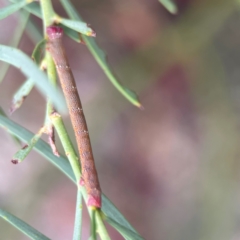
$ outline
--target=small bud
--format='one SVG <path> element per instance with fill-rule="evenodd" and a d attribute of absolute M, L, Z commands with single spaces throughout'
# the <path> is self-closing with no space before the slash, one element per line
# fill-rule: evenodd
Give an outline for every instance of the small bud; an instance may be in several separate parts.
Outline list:
<path fill-rule="evenodd" d="M 51 27 L 47 27 L 46 31 L 49 38 L 51 40 L 59 38 L 61 38 L 63 34 L 63 29 L 61 27 L 57 26 L 49 26 Z"/>
<path fill-rule="evenodd" d="M 17 160 L 12 160 L 10 161 L 14 164 L 18 164 L 20 162 Z"/>

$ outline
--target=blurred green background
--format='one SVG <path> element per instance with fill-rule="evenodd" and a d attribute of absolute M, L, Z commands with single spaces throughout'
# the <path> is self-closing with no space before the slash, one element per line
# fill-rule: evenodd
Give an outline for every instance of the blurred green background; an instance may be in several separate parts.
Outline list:
<path fill-rule="evenodd" d="M 240 80 L 240 0 L 176 0 L 179 10 L 178 14 L 174 16 L 168 13 L 157 0 L 80 0 L 73 3 L 84 18 L 97 33 L 96 41 L 108 55 L 108 59 L 116 74 L 124 85 L 137 92 L 144 107 L 142 111 L 133 106 L 122 97 L 110 83 L 84 45 L 78 44 L 65 37 L 64 41 L 82 101 L 89 129 L 99 176 L 103 191 L 144 238 L 150 240 L 240 240 L 240 192 L 238 187 L 240 179 Z M 19 148 L 4 130 L 0 128 L 0 206 L 27 222 L 52 239 L 64 240 L 71 239 L 73 229 L 76 192 L 75 186 L 58 170 L 33 151 L 22 164 L 14 165 L 9 161 Z M 35 88 L 19 109 L 10 118 L 35 133 L 43 125 L 45 110 L 45 101 Z M 7 113 L 10 106 L 13 94 L 25 79 L 15 68 L 11 67 L 0 86 L 0 105 Z M 19 28 L 20 19 L 17 13 L 0 22 L 0 43 L 10 45 L 15 31 Z M 0 240 L 28 239 L 10 225 L 0 219 Z M 23 51 L 30 55 L 35 45 L 36 34 L 29 30 L 24 33 L 19 46 Z M 84 210 L 83 239 L 88 239 L 89 232 L 88 215 Z M 58 1 L 53 1 L 56 12 L 66 16 Z M 109 227 L 112 240 L 123 238 Z M 73 133 L 68 116 L 64 120 L 74 140 Z M 42 25 L 38 18 L 30 18 L 41 31 Z M 0 7 L 5 6 L 6 1 L 0 0 Z M 59 140 L 56 145 L 63 152 Z M 0 71 L 5 66 L 1 62 Z"/>

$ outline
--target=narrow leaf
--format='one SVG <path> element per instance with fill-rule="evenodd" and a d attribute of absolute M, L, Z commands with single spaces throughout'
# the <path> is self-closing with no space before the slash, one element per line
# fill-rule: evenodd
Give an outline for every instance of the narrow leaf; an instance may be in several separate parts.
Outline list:
<path fill-rule="evenodd" d="M 106 59 L 106 55 L 105 54 L 97 45 L 95 40 L 91 38 L 85 37 L 87 36 L 82 36 L 84 41 L 95 58 L 99 65 L 100 65 L 110 81 L 122 95 L 126 98 L 134 105 L 140 108 L 142 107 L 141 103 L 139 101 L 137 96 L 134 92 L 127 88 L 122 85 L 117 79 L 111 69 Z"/>
<path fill-rule="evenodd" d="M 59 18 L 58 20 L 61 24 L 66 26 L 72 29 L 85 35 L 95 37 L 96 34 L 95 33 L 88 25 L 87 23 L 80 21 L 76 21 L 63 18 Z"/>
<path fill-rule="evenodd" d="M 63 97 L 60 91 L 54 87 L 50 84 L 46 75 L 46 74 L 39 70 L 38 66 L 25 54 L 19 50 L 17 49 L 2 45 L 0 45 L 0 60 L 2 60 L 13 65 L 21 70 L 27 77 L 32 79 L 41 92 L 49 98 L 53 103 L 61 112 L 65 112 L 66 110 L 66 105 Z"/>
<path fill-rule="evenodd" d="M 37 63 L 35 64 L 40 65 L 42 57 L 42 56 L 46 42 L 46 41 L 47 40 L 43 39 L 39 42 L 38 43 L 34 49 L 32 55 L 32 59 Z"/>
<path fill-rule="evenodd" d="M 178 10 L 176 4 L 172 1 L 174 0 L 159 0 L 159 1 L 170 13 L 175 14 L 179 11 Z"/>
<path fill-rule="evenodd" d="M 82 201 L 82 195 L 80 189 L 78 189 L 77 194 L 76 208 L 75 215 L 74 232 L 73 236 L 73 240 L 77 240 L 81 239 L 82 220 L 82 208 L 83 210 Z"/>
<path fill-rule="evenodd" d="M 16 143 L 20 146 L 21 146 L 21 140 L 20 142 L 19 137 L 18 139 L 15 135 L 10 133 L 11 136 Z M 7 117 L 7 116 L 1 107 L 0 108 L 0 115 L 1 115 L 5 117 Z"/>
<path fill-rule="evenodd" d="M 31 13 L 32 14 L 40 18 L 42 17 L 42 12 L 40 6 L 39 8 L 39 3 L 33 2 L 29 4 L 25 6 L 24 5 L 24 9 Z M 20 1 L 18 0 L 10 0 L 10 2 L 17 3 Z"/>
<path fill-rule="evenodd" d="M 63 28 L 65 34 L 75 41 L 79 43 L 81 43 L 81 38 L 80 33 L 79 33 L 76 31 L 72 29 L 61 24 L 58 24 L 62 27 L 60 28 Z"/>
<path fill-rule="evenodd" d="M 0 209 L 0 217 L 1 217 L 6 221 L 10 223 L 12 225 L 18 229 L 23 233 L 29 237 L 34 240 L 49 240 L 51 239 L 47 237 L 29 225 L 25 222 L 13 215 L 4 210 Z"/>
<path fill-rule="evenodd" d="M 129 229 L 128 229 L 115 221 L 112 219 L 108 217 L 105 220 L 113 227 L 127 240 L 143 240 L 143 238 L 141 236 L 134 232 Z"/>
<path fill-rule="evenodd" d="M 34 22 L 30 21 L 27 24 L 26 28 L 26 32 L 31 41 L 35 44 L 39 42 L 43 37 L 42 35 L 43 35 L 39 28 Z"/>
<path fill-rule="evenodd" d="M 82 20 L 82 19 L 72 4 L 71 1 L 67 0 L 60 0 L 65 10 L 69 16 L 70 17 L 74 20 Z"/>
<path fill-rule="evenodd" d="M 138 234 L 134 228 L 131 225 L 119 211 L 109 199 L 108 199 L 103 193 L 102 198 L 103 205 L 101 209 L 104 214 L 126 228 L 135 233 Z"/>
<path fill-rule="evenodd" d="M 12 163 L 16 164 L 22 162 L 27 156 L 30 152 L 41 136 L 43 132 L 43 128 L 41 128 L 39 132 L 35 135 L 33 137 L 29 142 L 28 144 L 23 147 L 13 156 Z"/>
<path fill-rule="evenodd" d="M 134 105 L 141 108 L 141 104 L 138 99 L 136 94 L 130 90 L 124 87 L 118 80 L 111 69 L 106 59 L 106 57 L 102 50 L 98 47 L 95 40 L 86 36 L 83 35 L 82 37 L 88 48 L 108 78 L 111 82 L 124 97 L 126 98 Z M 79 21 L 82 21 L 82 19 L 72 5 L 69 0 L 60 0 L 64 8 L 71 19 Z"/>
<path fill-rule="evenodd" d="M 5 18 L 12 14 L 13 13 L 17 11 L 29 3 L 27 0 L 23 0 L 21 1 L 17 1 L 19 2 L 10 5 L 4 8 L 1 8 L 0 11 L 0 20 Z"/>
<path fill-rule="evenodd" d="M 53 154 L 51 149 L 49 145 L 45 142 L 40 139 L 34 147 L 34 149 L 47 159 L 58 168 L 65 173 L 68 178 L 69 178 L 74 182 L 75 182 L 75 178 L 72 170 L 70 165 L 67 160 L 67 159 L 61 156 L 59 158 L 54 155 Z M 18 137 L 24 142 L 28 142 L 33 138 L 34 134 L 12 121 L 10 119 L 3 116 L 0 116 L 0 126 L 1 126 L 6 130 Z"/>
<path fill-rule="evenodd" d="M 75 178 L 73 172 L 69 163 L 66 158 L 62 157 L 61 155 L 58 159 L 58 157 L 54 156 L 50 148 L 47 143 L 40 139 L 34 147 L 34 149 L 47 159 L 53 164 L 74 182 L 75 182 Z M 131 225 L 111 202 L 103 193 L 102 196 L 102 210 L 105 215 L 113 220 L 130 231 L 134 233 L 138 234 L 134 228 Z M 26 129 L 9 119 L 3 116 L 0 116 L 0 125 L 16 136 L 20 139 L 25 142 L 28 142 L 34 135 Z"/>
<path fill-rule="evenodd" d="M 29 18 L 29 12 L 24 12 L 26 11 L 21 10 L 17 25 L 15 29 L 11 39 L 9 43 L 9 45 L 13 47 L 17 47 L 21 39 L 25 28 Z M 5 77 L 7 73 L 9 68 L 9 64 L 3 63 L 0 69 L 0 84 Z"/>
<path fill-rule="evenodd" d="M 15 93 L 13 98 L 10 110 L 11 115 L 15 110 L 16 110 L 21 107 L 21 106 L 23 102 L 29 94 L 32 89 L 34 85 L 34 82 L 30 79 L 29 79 L 25 81 L 21 86 Z"/>

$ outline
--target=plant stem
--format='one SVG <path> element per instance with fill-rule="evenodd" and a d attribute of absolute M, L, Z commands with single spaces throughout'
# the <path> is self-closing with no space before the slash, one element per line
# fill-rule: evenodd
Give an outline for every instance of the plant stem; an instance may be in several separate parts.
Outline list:
<path fill-rule="evenodd" d="M 74 237 L 81 236 L 81 216 L 82 210 L 81 212 L 79 208 L 82 200 L 81 195 L 82 195 L 86 203 L 87 201 L 87 193 L 85 187 L 79 186 L 79 182 L 81 177 L 81 167 L 76 153 L 74 149 L 63 122 L 61 117 L 57 112 L 51 114 L 50 118 L 54 126 L 58 133 L 59 137 L 73 170 L 76 179 L 76 183 L 78 187 L 76 213 L 74 231 Z M 53 9 L 51 0 L 40 0 L 43 14 L 44 30 L 44 35 L 46 35 L 46 28 L 53 24 L 54 18 L 56 15 Z M 100 214 L 100 210 L 90 207 L 88 207 L 88 211 L 94 211 L 96 215 L 97 227 L 99 234 L 103 240 L 111 240 L 108 234 Z M 54 74 L 52 71 L 52 59 L 47 61 L 47 67 L 50 68 L 49 72 L 49 78 L 53 80 L 55 78 L 56 72 Z M 47 54 L 46 56 L 47 60 L 48 58 Z M 50 77 L 51 74 L 53 74 L 52 77 Z"/>
<path fill-rule="evenodd" d="M 79 161 L 70 139 L 68 135 L 61 117 L 57 112 L 53 112 L 55 113 L 51 114 L 50 118 L 59 136 L 60 140 L 62 144 L 66 155 L 69 160 L 76 178 L 76 180 L 77 186 L 80 180 L 81 174 L 80 170 L 80 166 Z"/>
<path fill-rule="evenodd" d="M 57 80 L 56 69 L 54 63 L 50 54 L 48 53 L 50 52 L 46 52 L 45 58 L 47 67 L 47 73 L 50 83 L 54 86 L 58 85 L 57 84 Z M 46 120 L 44 121 L 48 122 L 50 114 L 54 111 L 51 103 L 48 99 L 47 103 L 46 116 Z"/>
<path fill-rule="evenodd" d="M 55 13 L 53 9 L 52 3 L 51 0 L 41 0 L 40 2 L 42 11 L 44 27 L 44 35 L 46 35 L 46 28 L 52 24 L 52 18 Z M 47 67 L 47 71 L 48 77 L 51 83 L 55 86 L 56 86 L 56 78 L 57 80 L 55 66 L 49 53 L 47 51 L 45 55 L 45 56 Z M 46 115 L 45 120 L 45 124 L 49 122 L 49 116 L 53 111 L 52 105 L 48 99 L 47 104 Z"/>
<path fill-rule="evenodd" d="M 81 173 L 81 168 L 76 154 L 71 142 L 64 125 L 61 116 L 57 113 L 53 113 L 53 107 L 49 99 L 47 103 L 46 113 L 45 124 L 47 124 L 47 128 L 51 128 L 53 132 L 52 125 L 53 124 L 58 133 L 61 142 L 64 148 L 66 155 L 69 160 L 76 178 L 76 183 L 78 183 L 80 179 Z M 82 213 L 82 191 L 79 190 L 83 187 L 78 187 L 77 195 L 76 210 L 74 230 L 73 239 L 75 240 L 79 240 L 81 237 Z M 46 37 L 46 28 L 53 24 L 54 18 L 55 13 L 53 9 L 51 0 L 41 0 L 41 5 L 43 14 L 44 30 L 44 34 Z M 55 65 L 51 56 L 49 52 L 46 52 L 45 57 L 47 67 L 47 71 L 48 77 L 50 82 L 55 86 L 57 85 L 57 78 Z M 54 138 L 53 139 L 53 144 L 55 148 Z M 50 125 L 50 119 L 53 122 Z M 84 195 L 86 196 L 86 192 Z"/>
<path fill-rule="evenodd" d="M 55 65 L 51 56 L 49 53 L 50 52 L 46 52 L 45 58 L 47 63 L 47 73 L 50 81 L 55 87 L 57 84 L 57 77 Z"/>
<path fill-rule="evenodd" d="M 109 235 L 103 222 L 102 213 L 101 215 L 101 210 L 96 210 L 95 218 L 96 218 L 97 227 L 97 231 L 100 236 L 102 240 L 111 240 L 110 236 Z"/>
<path fill-rule="evenodd" d="M 96 209 L 90 209 L 91 223 L 91 235 L 90 239 L 92 240 L 96 240 L 97 239 L 96 230 Z"/>
<path fill-rule="evenodd" d="M 46 128 L 46 132 L 48 135 L 49 144 L 53 151 L 54 155 L 59 156 L 55 143 L 55 139 L 54 128 L 51 122 L 50 117 L 50 113 L 51 115 L 54 111 L 53 105 L 52 104 L 50 100 L 48 99 L 46 108 L 45 123 Z M 55 88 L 57 85 L 57 78 L 55 66 L 51 56 L 48 52 L 46 52 L 45 59 L 47 67 L 47 74 L 50 82 Z"/>
<path fill-rule="evenodd" d="M 51 0 L 41 0 L 40 2 L 43 16 L 44 30 L 44 34 L 46 34 L 46 28 L 51 25 L 53 24 L 55 12 L 54 12 Z"/>

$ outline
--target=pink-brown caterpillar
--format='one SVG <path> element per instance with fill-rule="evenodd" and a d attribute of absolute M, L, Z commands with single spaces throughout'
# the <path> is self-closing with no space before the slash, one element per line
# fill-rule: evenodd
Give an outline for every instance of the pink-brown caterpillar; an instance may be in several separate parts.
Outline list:
<path fill-rule="evenodd" d="M 47 41 L 47 49 L 50 53 L 56 65 L 57 71 L 66 100 L 69 111 L 71 121 L 73 126 L 81 161 L 82 173 L 83 178 L 86 188 L 88 195 L 88 200 L 87 204 L 94 207 L 101 208 L 101 191 L 93 156 L 89 135 L 88 130 L 79 95 L 77 89 L 75 81 L 70 67 L 68 61 L 62 42 L 63 32 L 62 28 L 55 26 L 51 26 L 47 28 L 48 43 Z"/>

